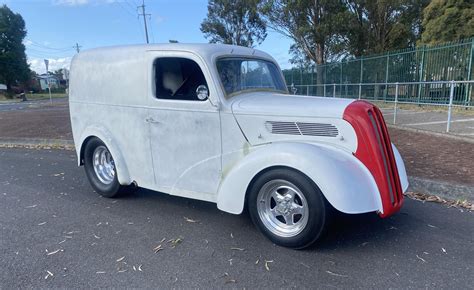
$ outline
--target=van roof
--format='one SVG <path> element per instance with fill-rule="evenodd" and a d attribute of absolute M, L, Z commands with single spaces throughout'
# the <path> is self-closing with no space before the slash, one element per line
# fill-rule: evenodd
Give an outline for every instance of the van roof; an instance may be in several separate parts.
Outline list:
<path fill-rule="evenodd" d="M 206 59 L 210 59 L 213 55 L 233 55 L 231 54 L 240 55 L 257 56 L 274 60 L 270 55 L 262 51 L 256 49 L 233 45 L 201 43 L 164 43 L 162 44 L 144 44 L 136 45 L 114 46 L 97 48 L 86 50 L 80 53 L 81 55 L 88 54 L 108 54 L 119 51 L 122 53 L 126 51 L 130 53 L 136 53 L 156 50 L 158 51 L 162 50 L 173 51 L 186 51 L 193 52 L 200 55 Z"/>

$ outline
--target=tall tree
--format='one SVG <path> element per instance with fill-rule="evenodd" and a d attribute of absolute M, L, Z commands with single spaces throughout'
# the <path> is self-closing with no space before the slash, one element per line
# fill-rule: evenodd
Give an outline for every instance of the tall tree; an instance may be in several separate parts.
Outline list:
<path fill-rule="evenodd" d="M 23 40 L 26 35 L 25 23 L 21 15 L 13 13 L 5 4 L 0 9 L 0 82 L 6 83 L 7 87 L 10 89 L 12 85 L 27 81 L 30 76 L 30 70 L 27 62 Z"/>
<path fill-rule="evenodd" d="M 301 51 L 307 59 L 319 65 L 323 64 L 329 59 L 337 57 L 343 50 L 341 45 L 344 41 L 342 34 L 346 16 L 347 16 L 347 9 L 341 1 L 335 0 L 264 0 L 264 5 L 262 10 L 269 27 L 278 32 L 292 39 L 295 43 L 291 50 Z M 318 65 L 317 74 L 317 84 L 323 83 L 323 74 L 322 67 Z"/>
<path fill-rule="evenodd" d="M 423 30 L 420 43 L 424 44 L 435 44 L 467 38 L 474 36 L 474 6 L 472 0 L 433 0 L 423 11 L 423 20 L 422 22 Z"/>
<path fill-rule="evenodd" d="M 260 17 L 258 12 L 259 0 L 209 0 L 207 18 L 201 24 L 201 30 L 211 43 L 218 43 L 231 44 L 243 46 L 252 47 L 256 44 L 260 44 L 266 37 L 266 27 L 265 23 Z"/>
<path fill-rule="evenodd" d="M 351 55 L 360 56 L 364 54 L 377 53 L 414 46 L 419 38 L 421 30 L 421 16 L 422 10 L 430 0 L 344 0 L 351 13 L 348 23 L 346 34 L 347 38 L 347 50 Z"/>

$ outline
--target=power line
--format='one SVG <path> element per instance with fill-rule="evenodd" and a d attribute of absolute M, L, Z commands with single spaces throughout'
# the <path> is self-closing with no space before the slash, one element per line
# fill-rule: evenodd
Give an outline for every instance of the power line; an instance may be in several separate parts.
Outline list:
<path fill-rule="evenodd" d="M 144 25 L 146 40 L 147 45 L 149 42 L 148 32 L 147 23 L 147 16 L 151 16 L 151 14 L 147 14 L 145 11 L 145 7 L 144 0 L 142 0 L 142 5 L 141 5 L 136 8 L 141 8 L 142 12 L 139 16 L 143 16 L 144 24 Z"/>
<path fill-rule="evenodd" d="M 44 45 L 38 42 L 32 40 L 28 38 L 24 38 L 28 41 L 29 41 L 32 46 L 35 46 L 39 48 L 50 50 L 56 50 L 61 51 L 70 49 L 70 47 L 57 48 Z"/>

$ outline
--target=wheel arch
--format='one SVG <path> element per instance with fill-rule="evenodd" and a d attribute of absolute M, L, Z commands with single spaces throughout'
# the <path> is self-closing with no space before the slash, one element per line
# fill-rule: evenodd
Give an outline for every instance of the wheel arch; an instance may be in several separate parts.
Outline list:
<path fill-rule="evenodd" d="M 112 155 L 114 160 L 117 173 L 118 180 L 121 185 L 129 185 L 133 183 L 133 181 L 129 173 L 128 168 L 123 155 L 121 151 L 116 144 L 111 134 L 103 129 L 99 127 L 93 126 L 84 131 L 88 132 L 82 135 L 79 144 L 80 148 L 76 148 L 77 152 L 78 164 L 80 166 L 84 164 L 84 152 L 86 145 L 91 139 L 96 138 L 103 142 Z"/>
<path fill-rule="evenodd" d="M 303 172 L 297 169 L 288 166 L 282 165 L 273 165 L 271 166 L 263 169 L 255 175 L 249 183 L 245 192 L 244 207 L 244 211 L 247 206 L 247 203 L 250 190 L 253 186 L 256 181 L 264 174 L 270 171 L 281 169 L 284 169 L 296 172 L 296 173 L 300 174 L 306 178 L 316 187 L 320 190 L 320 189 L 316 183 L 308 176 Z"/>
<path fill-rule="evenodd" d="M 314 183 L 321 191 L 328 202 L 337 210 L 347 213 L 362 213 L 382 210 L 380 196 L 373 177 L 364 165 L 349 153 L 339 149 L 305 143 L 274 143 L 255 150 L 242 159 L 223 177 L 217 195 L 217 205 L 220 210 L 239 215 L 243 210 L 247 200 L 249 190 L 258 177 L 272 169 L 285 168 L 301 173 Z"/>

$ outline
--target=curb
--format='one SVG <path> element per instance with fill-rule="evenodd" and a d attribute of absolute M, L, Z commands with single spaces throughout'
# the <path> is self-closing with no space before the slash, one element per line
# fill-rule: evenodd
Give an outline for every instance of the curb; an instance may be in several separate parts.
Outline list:
<path fill-rule="evenodd" d="M 432 131 L 414 128 L 400 125 L 395 125 L 386 123 L 388 124 L 386 125 L 390 128 L 409 131 L 415 133 L 419 133 L 437 137 L 441 137 L 448 138 L 454 140 L 467 142 L 472 143 L 474 143 L 474 138 L 470 138 L 452 134 L 450 133 L 443 133 Z"/>
<path fill-rule="evenodd" d="M 53 139 L 47 139 L 25 138 L 0 138 L 0 147 L 5 148 L 22 148 L 45 149 L 56 149 L 73 150 L 75 149 L 73 140 Z"/>
<path fill-rule="evenodd" d="M 474 186 L 470 186 L 457 184 L 453 184 L 448 182 L 438 181 L 420 178 L 418 177 L 409 177 L 409 186 L 408 191 L 418 192 L 423 194 L 436 195 L 447 199 L 456 200 L 466 200 L 472 202 L 474 201 Z"/>

